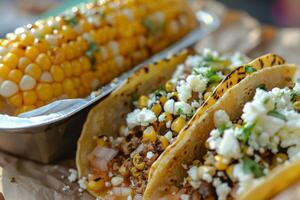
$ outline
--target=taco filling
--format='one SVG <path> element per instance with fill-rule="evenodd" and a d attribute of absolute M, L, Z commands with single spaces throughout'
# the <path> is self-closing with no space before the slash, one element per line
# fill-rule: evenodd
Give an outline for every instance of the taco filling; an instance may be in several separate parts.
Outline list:
<path fill-rule="evenodd" d="M 120 128 L 118 138 L 104 136 L 96 137 L 97 145 L 89 156 L 89 166 L 91 173 L 88 177 L 87 184 L 88 189 L 98 194 L 108 193 L 108 195 L 117 196 L 130 196 L 141 197 L 145 189 L 147 182 L 150 167 L 167 146 L 173 142 L 180 131 L 191 118 L 196 111 L 202 104 L 212 93 L 214 89 L 221 81 L 233 68 L 247 62 L 247 58 L 239 54 L 235 54 L 231 56 L 221 56 L 216 52 L 205 50 L 202 55 L 197 55 L 189 56 L 184 63 L 178 66 L 172 78 L 153 93 L 138 97 L 134 92 L 132 95 L 132 112 L 127 114 L 126 121 Z"/>
<path fill-rule="evenodd" d="M 184 180 L 180 188 L 174 186 L 173 191 L 173 195 L 185 200 L 188 199 L 217 199 L 221 200 L 230 199 L 234 199 L 250 187 L 259 183 L 276 167 L 284 164 L 300 156 L 300 84 L 298 81 L 293 88 L 285 88 L 283 89 L 275 88 L 270 91 L 266 91 L 263 86 L 257 88 L 253 100 L 244 105 L 243 112 L 239 120 L 231 121 L 225 111 L 219 110 L 214 113 L 214 123 L 216 128 L 210 132 L 210 135 L 206 142 L 207 153 L 202 160 L 194 160 L 191 166 L 182 165 L 187 171 L 188 176 Z"/>

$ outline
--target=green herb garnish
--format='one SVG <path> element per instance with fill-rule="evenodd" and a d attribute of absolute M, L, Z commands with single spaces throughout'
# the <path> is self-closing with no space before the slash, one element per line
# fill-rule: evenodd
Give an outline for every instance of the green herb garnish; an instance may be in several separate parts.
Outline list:
<path fill-rule="evenodd" d="M 161 94 L 166 93 L 166 90 L 164 85 L 160 85 L 160 88 L 159 89 L 155 91 L 155 95 L 163 95 Z"/>
<path fill-rule="evenodd" d="M 216 71 L 217 70 L 211 69 L 213 70 L 208 71 L 206 75 L 208 77 L 209 81 L 209 83 L 216 83 L 221 81 L 221 77 L 219 77 L 219 76 Z"/>
<path fill-rule="evenodd" d="M 248 157 L 244 157 L 242 158 L 243 162 L 243 171 L 246 173 L 250 173 L 254 175 L 256 177 L 254 178 L 258 178 L 261 177 L 265 175 L 263 171 L 263 167 Z"/>
<path fill-rule="evenodd" d="M 253 67 L 248 65 L 246 66 L 245 67 L 245 71 L 248 73 L 252 73 L 256 71 L 258 71 Z"/>
<path fill-rule="evenodd" d="M 192 72 L 193 74 L 197 75 L 201 74 L 194 68 L 193 67 Z"/>
<path fill-rule="evenodd" d="M 252 131 L 255 126 L 255 124 L 250 124 L 252 125 L 245 126 L 242 130 L 242 135 L 241 140 L 245 142 L 247 142 L 249 139 Z"/>
<path fill-rule="evenodd" d="M 284 121 L 287 121 L 287 118 L 282 114 L 275 110 L 271 110 L 273 111 L 269 111 L 267 114 L 267 115 L 280 119 Z"/>
<path fill-rule="evenodd" d="M 100 50 L 100 48 L 96 43 L 92 42 L 90 42 L 89 45 L 88 49 L 86 53 L 87 56 L 90 57 L 90 58 L 94 56 L 93 54 L 98 51 Z"/>
<path fill-rule="evenodd" d="M 131 97 L 130 102 L 132 108 L 134 108 L 134 102 L 138 100 L 138 95 L 137 91 L 135 91 L 131 93 Z"/>
<path fill-rule="evenodd" d="M 227 128 L 227 125 L 226 124 L 222 124 L 219 128 L 218 126 L 218 130 L 222 135 L 224 133 Z"/>
<path fill-rule="evenodd" d="M 77 25 L 78 23 L 76 16 L 66 16 L 65 20 L 73 27 Z"/>
<path fill-rule="evenodd" d="M 142 22 L 143 25 L 152 33 L 156 32 L 156 27 L 154 23 L 149 19 L 144 19 Z"/>

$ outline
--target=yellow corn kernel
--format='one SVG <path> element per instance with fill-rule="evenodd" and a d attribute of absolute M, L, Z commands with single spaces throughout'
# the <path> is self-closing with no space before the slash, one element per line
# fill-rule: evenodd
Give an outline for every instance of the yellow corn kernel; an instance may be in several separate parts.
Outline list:
<path fill-rule="evenodd" d="M 21 34 L 20 38 L 20 42 L 25 46 L 31 45 L 34 41 L 33 35 L 32 37 L 28 32 L 24 32 L 26 33 Z"/>
<path fill-rule="evenodd" d="M 25 56 L 32 60 L 33 61 L 35 60 L 39 53 L 39 52 L 38 48 L 37 48 L 33 46 L 29 46 L 26 48 L 25 55 Z"/>
<path fill-rule="evenodd" d="M 51 85 L 47 83 L 39 83 L 37 86 L 36 90 L 37 94 L 37 95 L 40 100 L 47 101 L 51 100 L 53 97 L 53 90 Z"/>
<path fill-rule="evenodd" d="M 162 105 L 164 105 L 167 100 L 167 97 L 165 96 L 161 96 L 159 100 Z"/>
<path fill-rule="evenodd" d="M 19 60 L 18 64 L 18 68 L 22 71 L 24 71 L 24 69 L 32 62 L 26 57 L 21 57 Z"/>
<path fill-rule="evenodd" d="M 41 24 L 38 26 L 38 30 L 41 35 L 51 34 L 52 32 L 52 28 L 49 26 L 45 24 Z"/>
<path fill-rule="evenodd" d="M 54 81 L 57 82 L 61 82 L 64 78 L 64 73 L 61 67 L 57 66 L 58 65 L 53 65 L 50 70 L 51 73 Z"/>
<path fill-rule="evenodd" d="M 31 90 L 32 91 L 27 91 L 23 92 L 23 100 L 25 105 L 34 105 L 36 103 L 37 99 L 37 95 L 35 91 Z"/>
<path fill-rule="evenodd" d="M 72 65 L 72 72 L 73 76 L 79 76 L 80 75 L 82 70 L 81 67 L 80 62 L 78 60 L 74 60 L 71 65 Z"/>
<path fill-rule="evenodd" d="M 87 71 L 91 70 L 91 64 L 89 60 L 86 56 L 84 56 L 80 58 L 80 63 L 82 67 L 82 69 L 84 72 Z"/>
<path fill-rule="evenodd" d="M 21 113 L 28 112 L 35 109 L 37 107 L 33 105 L 23 105 L 25 106 L 21 106 L 20 108 L 17 112 L 17 113 Z"/>
<path fill-rule="evenodd" d="M 68 93 L 74 89 L 74 87 L 73 83 L 71 79 L 66 79 L 62 82 L 63 84 L 63 88 L 65 93 Z"/>
<path fill-rule="evenodd" d="M 8 100 L 11 105 L 18 107 L 22 106 L 22 104 L 23 102 L 21 93 L 18 93 L 14 95 L 9 98 L 9 100 Z"/>
<path fill-rule="evenodd" d="M 212 92 L 206 92 L 204 95 L 204 100 L 207 100 L 212 94 Z"/>
<path fill-rule="evenodd" d="M 34 63 L 29 64 L 24 70 L 25 74 L 29 75 L 35 79 L 35 80 L 39 80 L 40 77 L 42 72 L 41 68 L 36 64 Z"/>
<path fill-rule="evenodd" d="M 51 62 L 49 58 L 46 54 L 42 53 L 40 54 L 39 54 L 35 60 L 36 64 L 39 65 L 42 69 L 43 70 L 49 70 L 51 66 Z"/>
<path fill-rule="evenodd" d="M 37 48 L 40 52 L 47 53 L 47 52 L 49 49 L 49 45 L 46 41 L 40 40 L 36 38 L 34 41 L 33 46 Z"/>
<path fill-rule="evenodd" d="M 161 136 L 159 139 L 159 140 L 161 144 L 161 146 L 163 150 L 167 148 L 169 145 L 169 141 L 165 136 Z"/>
<path fill-rule="evenodd" d="M 12 69 L 16 68 L 18 63 L 18 59 L 19 59 L 15 54 L 8 52 L 10 53 L 8 53 L 4 56 L 2 62 L 3 60 L 3 64 L 11 68 Z"/>
<path fill-rule="evenodd" d="M 141 162 L 141 156 L 139 154 L 135 154 L 132 161 L 133 165 L 139 170 L 143 170 L 145 167 L 145 162 Z"/>
<path fill-rule="evenodd" d="M 36 103 L 36 106 L 39 107 L 44 106 L 46 103 L 43 101 L 38 100 Z"/>
<path fill-rule="evenodd" d="M 152 126 L 150 126 L 146 128 L 143 132 L 143 138 L 144 140 L 148 140 L 152 142 L 155 142 L 157 139 L 157 133 Z"/>
<path fill-rule="evenodd" d="M 235 179 L 233 175 L 233 171 L 234 165 L 230 165 L 230 166 L 226 168 L 226 173 L 229 178 L 233 181 L 235 180 L 233 179 Z"/>
<path fill-rule="evenodd" d="M 54 83 L 52 84 L 53 92 L 54 96 L 57 97 L 61 96 L 63 93 L 63 87 L 61 83 Z"/>
<path fill-rule="evenodd" d="M 186 121 L 183 117 L 179 116 L 178 118 L 174 120 L 171 126 L 171 130 L 172 130 L 177 133 L 179 133 L 185 125 L 186 123 Z"/>
<path fill-rule="evenodd" d="M 16 83 L 19 83 L 22 77 L 23 77 L 23 73 L 19 70 L 18 69 L 14 69 L 10 71 L 7 78 L 9 79 L 7 80 L 10 80 Z"/>
<path fill-rule="evenodd" d="M 178 93 L 176 92 L 172 92 L 171 94 L 171 98 L 178 99 Z"/>
<path fill-rule="evenodd" d="M 0 77 L 4 79 L 6 79 L 10 71 L 10 68 L 9 67 L 5 65 L 0 63 Z"/>
<path fill-rule="evenodd" d="M 295 101 L 293 104 L 294 109 L 298 111 L 300 111 L 300 101 Z"/>
<path fill-rule="evenodd" d="M 141 174 L 140 173 L 139 171 L 136 167 L 132 167 L 130 170 L 130 171 L 132 175 L 132 176 L 137 177 Z"/>
<path fill-rule="evenodd" d="M 172 114 L 168 113 L 169 112 L 164 112 L 165 120 L 163 120 L 167 122 L 170 121 L 172 122 L 173 118 Z"/>
<path fill-rule="evenodd" d="M 69 61 L 66 61 L 61 64 L 61 68 L 63 69 L 65 77 L 66 76 L 67 77 L 71 77 L 72 75 L 72 67 Z"/>
<path fill-rule="evenodd" d="M 77 98 L 78 97 L 78 93 L 77 90 L 74 89 L 68 92 L 67 93 L 68 97 L 71 98 Z"/>
<path fill-rule="evenodd" d="M 154 104 L 151 109 L 152 111 L 153 112 L 154 112 L 156 116 L 159 116 L 162 110 L 162 108 L 160 104 Z"/>
<path fill-rule="evenodd" d="M 127 177 L 129 174 L 129 169 L 123 165 L 119 168 L 119 172 L 123 177 Z"/>
<path fill-rule="evenodd" d="M 217 170 L 225 170 L 228 166 L 228 162 L 229 164 L 228 160 L 227 160 L 221 156 L 220 155 L 216 155 L 214 158 L 216 162 L 215 165 L 215 166 Z"/>
<path fill-rule="evenodd" d="M 167 92 L 172 92 L 175 88 L 174 84 L 170 82 L 168 82 L 165 84 L 165 88 Z"/>
<path fill-rule="evenodd" d="M 148 106 L 148 104 L 149 98 L 146 96 L 143 95 L 139 97 L 141 98 L 138 99 L 138 107 L 140 108 L 144 108 Z"/>
<path fill-rule="evenodd" d="M 105 189 L 105 183 L 104 179 L 99 179 L 101 180 L 93 181 L 88 181 L 87 186 L 87 188 L 93 191 L 100 191 L 104 189 Z"/>

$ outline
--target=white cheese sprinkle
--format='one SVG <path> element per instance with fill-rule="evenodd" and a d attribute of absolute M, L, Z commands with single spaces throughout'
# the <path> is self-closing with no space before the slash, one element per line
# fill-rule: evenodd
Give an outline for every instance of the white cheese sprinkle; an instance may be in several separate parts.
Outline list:
<path fill-rule="evenodd" d="M 154 153 L 150 151 L 148 153 L 147 151 L 146 158 L 150 160 L 154 155 Z"/>
<path fill-rule="evenodd" d="M 70 173 L 68 177 L 69 182 L 75 182 L 77 180 L 78 174 L 76 170 L 74 169 L 69 169 L 69 173 Z"/>

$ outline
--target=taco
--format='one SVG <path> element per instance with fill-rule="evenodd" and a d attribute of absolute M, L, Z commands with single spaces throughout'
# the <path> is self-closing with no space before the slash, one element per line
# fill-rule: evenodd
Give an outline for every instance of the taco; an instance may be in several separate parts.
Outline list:
<path fill-rule="evenodd" d="M 264 69 L 247 77 L 238 84 L 229 89 L 222 97 L 201 116 L 197 119 L 193 118 L 182 132 L 179 139 L 169 146 L 157 161 L 158 165 L 152 176 L 144 195 L 144 199 L 179 199 L 183 200 L 206 199 L 217 199 L 221 200 L 230 199 L 269 199 L 300 178 L 299 168 L 300 146 L 300 82 L 296 82 L 293 88 L 292 79 L 296 71 L 296 65 L 280 65 Z M 214 94 L 209 98 L 214 98 Z"/>
<path fill-rule="evenodd" d="M 201 56 L 185 51 L 175 56 L 144 68 L 134 74 L 119 88 L 91 110 L 86 121 L 80 138 L 78 142 L 77 159 L 77 167 L 81 178 L 90 193 L 95 196 L 107 199 L 120 198 L 141 198 L 156 166 L 155 162 L 162 152 L 179 137 L 182 129 L 194 115 L 199 115 L 212 105 L 205 102 L 216 88 L 222 88 L 218 92 L 219 98 L 229 88 L 247 76 L 261 69 L 284 63 L 283 59 L 277 55 L 269 54 L 255 60 L 246 65 L 236 68 L 232 73 L 231 70 L 245 62 L 244 56 L 237 54 L 229 56 L 220 55 L 216 52 L 205 50 Z M 219 85 L 229 72 L 234 77 L 230 83 L 225 82 Z"/>

